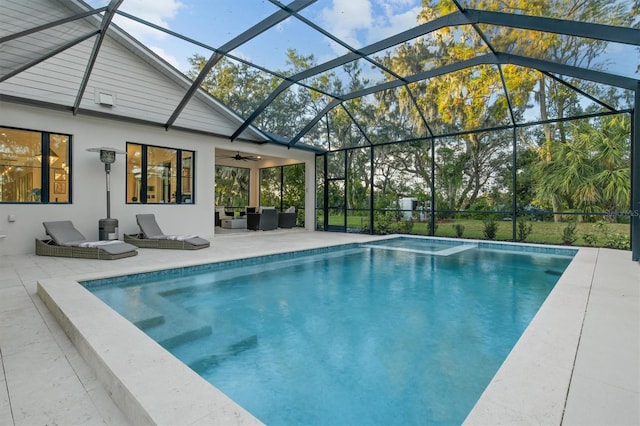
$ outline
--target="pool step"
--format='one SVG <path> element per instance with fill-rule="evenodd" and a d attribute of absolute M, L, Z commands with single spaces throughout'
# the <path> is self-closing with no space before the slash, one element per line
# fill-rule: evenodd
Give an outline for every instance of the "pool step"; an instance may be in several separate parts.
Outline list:
<path fill-rule="evenodd" d="M 452 247 L 448 246 L 444 246 L 435 250 L 425 250 L 381 245 L 367 244 L 363 244 L 362 247 L 374 249 L 394 251 L 415 253 L 420 254 L 442 256 L 446 256 L 476 248 L 478 247 L 477 243 L 466 243 L 464 244 L 456 245 Z"/>
<path fill-rule="evenodd" d="M 164 315 L 163 315 L 156 310 L 144 304 L 135 304 L 131 305 L 125 305 L 118 308 L 120 314 L 126 318 L 140 329 L 143 329 L 158 326 L 164 323 L 165 319 Z"/>
<path fill-rule="evenodd" d="M 148 335 L 165 348 L 171 348 L 193 340 L 201 338 L 211 334 L 211 326 L 205 322 L 194 316 L 184 309 L 161 296 L 148 294 L 149 299 L 159 312 L 163 313 L 163 322 L 146 322 L 144 327 L 139 327 Z"/>
<path fill-rule="evenodd" d="M 190 368 L 199 373 L 215 367 L 222 363 L 226 360 L 256 347 L 258 343 L 258 339 L 256 335 L 252 335 L 225 348 L 225 349 L 217 353 L 211 353 L 193 361 L 186 363 Z"/>
<path fill-rule="evenodd" d="M 211 319 L 212 327 L 211 334 L 202 338 L 197 342 L 191 342 L 171 348 L 171 352 L 184 363 L 188 365 L 197 372 L 201 372 L 209 368 L 214 367 L 228 359 L 256 347 L 258 343 L 258 336 L 252 331 L 236 323 L 217 317 Z"/>

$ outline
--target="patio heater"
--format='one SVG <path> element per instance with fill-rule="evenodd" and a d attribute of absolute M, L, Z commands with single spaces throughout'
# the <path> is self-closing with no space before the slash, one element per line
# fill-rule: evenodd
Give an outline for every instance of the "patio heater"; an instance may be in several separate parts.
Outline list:
<path fill-rule="evenodd" d="M 118 232 L 118 220 L 110 217 L 110 178 L 111 164 L 116 161 L 116 154 L 126 154 L 126 152 L 110 147 L 101 147 L 99 148 L 90 148 L 86 151 L 95 152 L 99 152 L 101 162 L 104 163 L 106 178 L 106 203 L 107 213 L 106 218 L 99 220 L 98 228 L 99 234 L 99 240 L 115 240 L 119 239 Z"/>

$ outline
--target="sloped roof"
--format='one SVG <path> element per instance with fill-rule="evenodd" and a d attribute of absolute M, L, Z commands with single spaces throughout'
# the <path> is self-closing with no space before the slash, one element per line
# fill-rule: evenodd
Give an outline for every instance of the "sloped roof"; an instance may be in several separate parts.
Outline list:
<path fill-rule="evenodd" d="M 103 109 L 96 106 L 95 93 L 87 93 L 88 86 L 94 89 L 121 65 L 108 46 L 110 40 L 124 45 L 140 59 L 150 64 L 163 76 L 173 81 L 180 92 L 158 96 L 163 106 L 143 119 L 165 127 L 221 134 L 232 140 L 239 138 L 300 148 L 323 150 L 331 147 L 317 140 L 323 125 L 330 126 L 330 114 L 340 108 L 344 109 L 367 144 L 388 138 L 406 139 L 450 133 L 470 129 L 438 125 L 442 117 L 415 100 L 423 82 L 462 72 L 481 73 L 487 70 L 499 73 L 502 83 L 485 97 L 503 97 L 508 105 L 503 118 L 492 126 L 513 126 L 537 120 L 525 111 L 515 112 L 509 101 L 517 84 L 504 67 L 526 68 L 575 91 L 580 102 L 592 105 L 596 111 L 615 112 L 631 108 L 631 104 L 611 105 L 575 84 L 575 80 L 590 81 L 595 87 L 608 86 L 630 100 L 639 83 L 640 17 L 629 1 L 566 2 L 573 8 L 560 16 L 548 16 L 548 11 L 526 6 L 526 1 L 496 2 L 473 0 L 442 0 L 430 2 L 431 16 L 413 16 L 413 24 L 394 33 L 372 37 L 364 44 L 330 25 L 327 12 L 340 13 L 338 2 L 307 0 L 295 0 L 286 5 L 274 0 L 247 8 L 246 2 L 234 0 L 217 2 L 220 13 L 209 17 L 213 34 L 217 19 L 223 19 L 228 12 L 247 24 L 225 39 L 196 40 L 191 34 L 171 31 L 125 11 L 128 0 L 96 0 L 88 2 L 43 0 L 4 0 L 0 17 L 0 97 L 6 100 L 48 104 L 80 113 L 100 113 Z M 278 85 L 250 111 L 240 114 L 201 90 L 200 85 L 223 58 L 249 67 L 273 78 Z M 400 91 L 409 95 L 409 109 L 423 120 L 420 133 L 395 124 L 398 135 L 378 134 L 361 126 L 359 112 L 351 105 L 358 100 L 390 93 L 397 97 Z M 113 23 L 116 17 L 144 25 L 186 45 L 186 56 L 196 51 L 206 53 L 203 70 L 191 80 Z M 305 48 L 312 36 L 334 47 L 331 57 L 324 54 L 320 62 L 293 73 L 286 73 L 263 58 L 244 59 L 241 51 L 250 47 L 282 56 L 283 49 L 291 47 L 303 56 L 316 55 Z M 425 51 L 433 60 L 425 60 L 416 68 L 401 71 L 385 60 L 385 55 L 413 49 L 427 39 L 442 37 L 444 33 L 462 39 L 457 45 L 473 50 L 461 59 L 446 52 Z M 280 95 L 305 92 L 314 100 L 314 108 L 303 108 L 278 135 L 257 126 L 260 117 L 274 107 Z M 531 43 L 547 38 L 558 34 L 565 42 L 595 40 L 609 57 L 584 60 L 572 55 L 558 56 L 553 49 L 527 49 L 527 44 L 513 42 L 518 38 L 531 38 Z M 33 70 L 58 67 L 74 58 L 83 65 L 81 72 L 67 78 L 66 96 L 59 96 L 62 89 L 50 81 L 38 81 Z M 350 88 L 348 75 L 342 68 L 366 63 L 366 84 Z M 608 7 L 627 8 L 626 19 L 614 25 L 606 24 Z M 341 83 L 323 87 L 317 84 L 318 79 L 328 76 Z M 225 128 L 215 116 L 224 118 L 234 128 Z M 218 133 L 206 127 L 207 113 Z M 524 6 L 508 8 L 508 3 Z M 632 66 L 621 69 L 624 62 Z"/>

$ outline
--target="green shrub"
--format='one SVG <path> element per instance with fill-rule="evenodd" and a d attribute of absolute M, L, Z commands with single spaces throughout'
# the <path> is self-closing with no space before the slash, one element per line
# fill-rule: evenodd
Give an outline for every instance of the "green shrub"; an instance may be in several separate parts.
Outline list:
<path fill-rule="evenodd" d="M 465 226 L 461 224 L 455 224 L 453 225 L 452 225 L 455 231 L 455 233 L 458 238 L 462 237 L 464 232 Z"/>
<path fill-rule="evenodd" d="M 598 242 L 598 235 L 594 232 L 590 232 L 588 233 L 583 233 L 582 237 L 586 244 L 590 246 L 597 246 Z"/>
<path fill-rule="evenodd" d="M 576 221 L 569 221 L 564 229 L 563 227 L 562 243 L 565 245 L 571 245 L 577 240 L 576 229 L 577 225 Z"/>
<path fill-rule="evenodd" d="M 609 248 L 625 250 L 630 250 L 630 240 L 628 235 L 617 233 L 612 234 L 608 234 L 603 244 L 604 247 Z"/>
<path fill-rule="evenodd" d="M 593 228 L 605 236 L 608 234 L 608 228 L 607 223 L 601 220 L 594 223 Z"/>
<path fill-rule="evenodd" d="M 411 234 L 414 226 L 414 222 L 411 220 L 403 220 L 398 222 L 397 223 L 395 227 L 394 227 L 397 231 L 399 233 L 407 234 Z"/>
<path fill-rule="evenodd" d="M 376 213 L 374 217 L 374 233 L 380 235 L 384 235 L 388 234 L 392 232 L 392 219 L 393 213 L 388 213 Z"/>
<path fill-rule="evenodd" d="M 529 222 L 525 220 L 518 220 L 517 225 L 517 241 L 522 242 L 524 242 L 529 235 L 532 231 L 532 224 Z"/>
<path fill-rule="evenodd" d="M 598 238 L 598 233 L 603 239 L 602 247 L 626 250 L 630 249 L 630 241 L 629 236 L 619 233 L 610 233 L 609 225 L 603 221 L 597 221 L 593 226 L 596 232 L 592 233 L 585 233 L 583 237 L 586 243 L 590 245 L 597 245 Z"/>
<path fill-rule="evenodd" d="M 491 218 L 483 220 L 483 233 L 486 239 L 490 240 L 494 240 L 496 236 L 498 225 L 497 221 L 493 218 Z"/>

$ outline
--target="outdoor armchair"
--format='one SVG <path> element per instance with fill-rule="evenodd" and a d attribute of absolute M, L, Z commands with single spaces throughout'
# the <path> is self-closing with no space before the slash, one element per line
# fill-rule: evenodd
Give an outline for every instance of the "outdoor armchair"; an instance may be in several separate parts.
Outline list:
<path fill-rule="evenodd" d="M 292 228 L 296 225 L 297 219 L 297 212 L 295 211 L 295 207 L 291 207 L 285 211 L 278 214 L 278 228 Z"/>
<path fill-rule="evenodd" d="M 263 231 L 276 229 L 278 226 L 278 214 L 274 206 L 269 208 L 261 208 L 259 213 L 247 213 L 247 229 L 252 230 L 263 230 Z"/>

